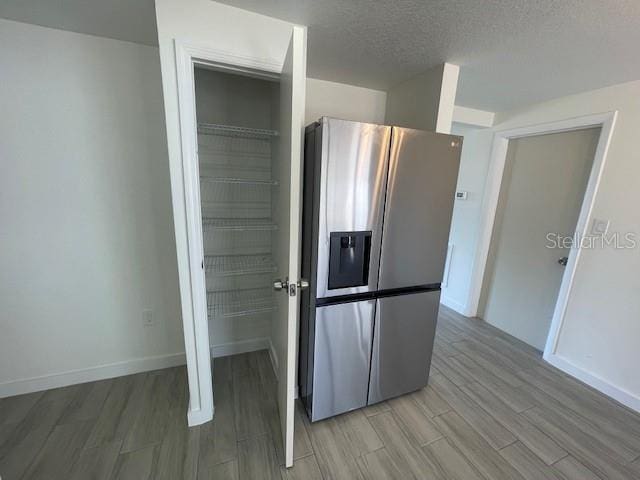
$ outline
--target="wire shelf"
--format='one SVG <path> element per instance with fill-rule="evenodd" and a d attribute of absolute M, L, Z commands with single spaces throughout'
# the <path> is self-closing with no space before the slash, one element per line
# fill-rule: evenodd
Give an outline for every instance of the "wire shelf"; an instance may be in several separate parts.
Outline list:
<path fill-rule="evenodd" d="M 277 270 L 271 254 L 273 233 L 279 227 L 270 219 L 272 198 L 278 183 L 271 178 L 272 139 L 278 135 L 276 131 L 215 124 L 199 123 L 198 128 L 198 150 L 202 215 L 208 314 L 210 320 L 215 320 L 269 312 L 275 309 L 275 297 L 271 288 L 272 274 Z"/>
<path fill-rule="evenodd" d="M 262 165 L 245 161 L 243 165 L 238 162 L 233 163 L 216 160 L 213 161 L 203 160 L 201 156 L 199 165 L 201 178 L 206 178 L 213 177 L 220 174 L 220 170 L 235 175 L 241 175 L 246 176 L 250 175 L 260 177 L 269 176 L 271 172 L 271 164 Z"/>
<path fill-rule="evenodd" d="M 217 158 L 222 157 L 227 158 L 231 161 L 237 161 L 238 158 L 243 159 L 249 158 L 264 161 L 271 161 L 271 150 L 270 145 L 256 142 L 235 142 L 219 141 L 205 137 L 198 144 L 198 154 L 201 156 Z M 236 147 L 234 150 L 229 147 Z M 239 147 L 246 147 L 242 149 Z"/>
<path fill-rule="evenodd" d="M 256 230 L 277 230 L 278 226 L 270 219 L 266 218 L 203 218 L 203 224 L 204 230 L 235 230 L 239 231 Z"/>
<path fill-rule="evenodd" d="M 202 201 L 201 206 L 202 216 L 210 218 L 261 218 L 271 215 L 271 204 L 269 201 L 241 202 L 234 201 L 224 202 L 218 201 L 212 202 Z M 209 231 L 217 233 L 216 228 Z"/>
<path fill-rule="evenodd" d="M 268 180 L 259 180 L 240 178 L 230 178 L 210 176 L 201 176 L 200 181 L 204 183 L 242 185 L 272 186 L 277 186 L 279 182 Z"/>
<path fill-rule="evenodd" d="M 227 256 L 205 256 L 205 267 L 206 275 L 223 276 L 231 276 L 253 274 L 271 273 L 276 271 L 276 265 L 270 255 L 231 255 Z"/>
<path fill-rule="evenodd" d="M 207 293 L 208 316 L 210 320 L 248 315 L 259 313 L 272 311 L 275 307 L 272 288 L 257 288 L 255 289 L 244 289 L 214 292 Z"/>
<path fill-rule="evenodd" d="M 270 252 L 272 247 L 272 237 L 273 231 L 269 230 L 252 230 L 248 231 L 240 230 L 212 230 L 204 233 L 204 251 L 205 255 L 217 256 L 236 255 L 245 255 L 260 254 Z"/>
<path fill-rule="evenodd" d="M 248 128 L 244 127 L 218 124 L 204 123 L 200 123 L 198 126 L 198 134 L 215 135 L 249 138 L 269 139 L 273 137 L 278 136 L 278 132 L 273 130 Z"/>
<path fill-rule="evenodd" d="M 208 177 L 200 177 L 200 193 L 202 212 L 203 217 L 210 218 L 264 218 L 271 216 L 272 191 L 278 183 L 265 179 L 249 179 L 233 177 L 212 178 Z M 222 225 L 213 225 L 219 227 Z"/>

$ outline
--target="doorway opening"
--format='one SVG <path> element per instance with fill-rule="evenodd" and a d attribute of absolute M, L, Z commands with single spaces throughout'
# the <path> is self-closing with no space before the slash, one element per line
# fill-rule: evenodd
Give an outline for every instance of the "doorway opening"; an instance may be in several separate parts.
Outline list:
<path fill-rule="evenodd" d="M 553 138 L 553 134 L 572 133 L 586 136 L 583 141 L 595 132 L 596 139 L 591 138 L 595 145 L 582 142 L 582 160 L 591 163 L 579 181 L 566 180 L 567 172 L 558 173 L 558 178 L 552 176 L 549 185 L 563 185 L 562 179 L 574 186 L 573 196 L 579 200 L 561 203 L 562 208 L 577 204 L 577 220 L 574 211 L 564 223 L 570 224 L 568 236 L 576 235 L 569 242 L 570 248 L 554 252 L 553 241 L 565 236 L 557 225 L 543 228 L 541 244 L 553 254 L 552 260 L 546 260 L 561 269 L 559 284 L 556 277 L 556 288 L 546 290 L 553 300 L 547 300 L 547 309 L 552 311 L 551 321 L 545 320 L 537 340 L 528 339 L 528 343 L 533 344 L 540 350 L 543 345 L 543 358 L 564 371 L 562 360 L 557 357 L 556 352 L 577 266 L 581 258 L 580 238 L 602 236 L 599 227 L 603 221 L 592 218 L 593 205 L 605 164 L 618 112 L 613 111 L 545 123 L 500 130 L 494 133 L 489 166 L 483 199 L 479 237 L 473 263 L 467 306 L 468 316 L 486 316 L 491 286 L 497 268 L 495 251 L 491 251 L 492 239 L 498 239 L 496 245 L 500 246 L 500 238 L 507 212 L 501 205 L 508 206 L 509 180 L 502 189 L 503 179 L 512 177 L 515 172 L 509 172 L 508 157 L 517 154 L 521 146 L 516 143 L 515 149 L 509 150 L 511 141 L 539 136 L 542 142 Z M 520 264 L 525 273 L 531 270 L 526 261 L 535 263 L 536 258 L 528 250 L 519 258 L 516 249 L 511 252 L 517 257 L 512 262 Z M 538 182 L 535 189 L 529 188 L 528 195 L 535 198 L 546 195 L 547 183 Z M 521 298 L 526 295 L 534 297 L 526 288 L 517 291 L 517 280 L 514 276 L 509 287 Z M 526 198 L 526 192 L 522 193 L 516 182 L 516 197 Z M 519 218 L 520 222 L 526 222 L 523 228 L 528 234 L 527 218 Z M 559 207 L 555 206 L 546 208 L 556 215 Z M 511 334 L 521 339 L 525 336 L 509 329 Z M 518 315 L 518 311 L 511 311 L 505 319 Z M 557 157 L 557 152 L 552 151 L 548 154 Z M 561 196 L 563 189 L 556 187 Z M 530 214 L 521 212 L 524 217 Z M 545 339 L 544 330 L 548 332 Z M 518 217 L 511 212 L 510 216 Z"/>
<path fill-rule="evenodd" d="M 227 410 L 215 414 L 222 421 L 236 421 L 230 431 L 244 430 L 237 423 L 251 419 L 243 409 L 249 401 L 262 420 L 244 428 L 255 438 L 253 427 L 260 424 L 261 436 L 269 432 L 282 463 L 289 467 L 293 462 L 295 382 L 295 354 L 299 310 L 297 288 L 299 282 L 301 161 L 305 86 L 305 31 L 294 25 L 283 63 L 262 58 L 241 56 L 175 41 L 180 141 L 180 163 L 172 163 L 172 186 L 190 400 L 188 414 L 189 426 L 204 424 L 214 416 L 214 382 L 216 406 Z M 248 352 L 260 352 L 239 359 L 237 368 L 212 370 L 212 358 Z M 248 380 L 232 392 L 234 416 L 229 415 L 229 381 L 242 376 Z M 270 393 L 251 390 L 269 382 Z M 273 293 L 272 286 L 285 284 L 287 288 Z"/>
<path fill-rule="evenodd" d="M 541 351 L 546 343 L 559 291 L 584 198 L 601 129 L 592 128 L 516 138 L 509 141 L 480 302 L 479 317 Z"/>
<path fill-rule="evenodd" d="M 275 173 L 278 145 L 279 85 L 274 81 L 196 67 L 194 73 L 197 131 L 199 179 L 207 305 L 210 345 L 214 357 L 269 348 L 272 324 L 272 313 L 276 306 L 272 283 L 277 270 L 274 247 L 277 243 L 278 222 L 273 208 L 279 185 Z"/>
<path fill-rule="evenodd" d="M 277 400 L 277 359 L 272 340 L 278 333 L 278 299 L 272 287 L 273 281 L 283 260 L 277 256 L 285 249 L 280 246 L 279 229 L 284 220 L 279 216 L 280 158 L 279 132 L 280 86 L 277 79 L 246 74 L 225 72 L 197 65 L 194 69 L 195 109 L 197 124 L 197 150 L 209 344 L 213 360 L 212 369 L 216 424 L 227 425 L 235 438 L 231 442 L 253 442 L 256 437 L 265 436 L 269 451 L 275 451 L 280 464 L 285 463 Z"/>

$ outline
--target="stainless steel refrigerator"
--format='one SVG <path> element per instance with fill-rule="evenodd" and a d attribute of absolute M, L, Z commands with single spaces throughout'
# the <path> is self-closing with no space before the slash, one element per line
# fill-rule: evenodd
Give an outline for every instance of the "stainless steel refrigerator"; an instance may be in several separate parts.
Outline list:
<path fill-rule="evenodd" d="M 299 393 L 311 421 L 319 420 L 422 388 L 428 380 L 462 141 L 459 137 L 403 128 L 361 123 L 324 117 L 306 128 L 305 141 L 302 272 L 311 285 L 302 293 L 299 359 Z"/>

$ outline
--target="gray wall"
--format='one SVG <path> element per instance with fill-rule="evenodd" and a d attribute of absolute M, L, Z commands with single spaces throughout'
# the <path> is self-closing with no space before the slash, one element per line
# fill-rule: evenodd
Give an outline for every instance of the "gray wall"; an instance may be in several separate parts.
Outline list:
<path fill-rule="evenodd" d="M 444 64 L 432 68 L 425 72 L 387 90 L 385 124 L 432 131 L 436 130 L 443 78 Z"/>
<path fill-rule="evenodd" d="M 232 75 L 196 67 L 194 78 L 196 89 L 196 110 L 198 122 L 221 124 L 263 129 L 275 129 L 272 120 L 272 110 L 277 108 L 277 95 L 279 91 L 279 83 L 238 75 Z"/>

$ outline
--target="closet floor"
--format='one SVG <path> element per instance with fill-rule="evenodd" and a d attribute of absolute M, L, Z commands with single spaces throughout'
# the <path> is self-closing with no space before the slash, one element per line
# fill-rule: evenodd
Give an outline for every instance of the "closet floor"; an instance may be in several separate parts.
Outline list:
<path fill-rule="evenodd" d="M 215 421 L 189 430 L 186 425 L 187 388 L 185 367 L 179 367 L 8 398 L 0 400 L 0 475 L 3 480 L 44 478 L 51 479 L 303 479 L 431 478 L 436 479 L 640 479 L 640 416 L 542 362 L 538 352 L 484 322 L 466 319 L 443 307 L 439 318 L 430 384 L 421 391 L 310 425 L 299 404 L 296 409 L 295 466 L 284 470 L 275 378 L 267 350 L 214 360 Z"/>

